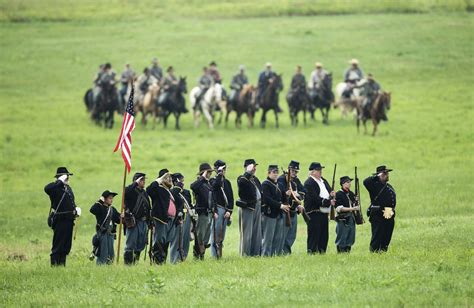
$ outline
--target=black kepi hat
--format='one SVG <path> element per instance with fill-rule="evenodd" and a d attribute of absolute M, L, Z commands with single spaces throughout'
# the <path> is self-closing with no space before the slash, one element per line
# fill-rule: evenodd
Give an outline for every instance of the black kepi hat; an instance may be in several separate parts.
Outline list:
<path fill-rule="evenodd" d="M 214 162 L 214 166 L 216 169 L 223 166 L 226 166 L 226 163 L 225 162 L 221 160 L 218 160 Z"/>
<path fill-rule="evenodd" d="M 300 165 L 298 161 L 292 160 L 291 161 L 288 166 L 288 168 L 290 168 L 296 170 L 300 170 L 299 165 Z"/>
<path fill-rule="evenodd" d="M 201 165 L 200 163 L 198 175 L 200 175 L 204 173 L 206 171 L 211 171 L 213 170 L 210 164 L 208 163 L 202 163 Z"/>
<path fill-rule="evenodd" d="M 141 177 L 145 177 L 146 175 L 145 173 L 137 172 L 136 172 L 133 177 L 133 181 L 135 181 L 139 178 Z"/>
<path fill-rule="evenodd" d="M 345 182 L 349 182 L 353 180 L 353 179 L 348 176 L 343 176 L 341 177 L 340 178 L 340 185 L 342 186 Z"/>
<path fill-rule="evenodd" d="M 279 170 L 278 165 L 272 164 L 268 166 L 268 172 L 272 172 L 274 171 L 278 172 Z"/>
<path fill-rule="evenodd" d="M 246 159 L 244 162 L 244 167 L 246 167 L 251 164 L 258 165 L 254 159 Z"/>
<path fill-rule="evenodd" d="M 106 198 L 110 196 L 114 196 L 114 197 L 119 194 L 117 194 L 117 193 L 109 191 L 110 190 L 106 190 L 102 193 L 102 197 Z"/>
<path fill-rule="evenodd" d="M 58 177 L 65 174 L 70 175 L 74 175 L 68 171 L 66 167 L 58 167 L 57 170 L 56 175 L 54 176 Z"/>
<path fill-rule="evenodd" d="M 319 162 L 312 162 L 309 167 L 309 171 L 316 170 L 321 170 L 321 169 L 326 167 L 322 166 Z"/>
<path fill-rule="evenodd" d="M 376 173 L 373 174 L 375 175 L 382 172 L 389 172 L 393 171 L 393 169 L 389 169 L 385 166 L 387 165 L 380 165 L 382 166 L 378 166 L 376 169 Z"/>
<path fill-rule="evenodd" d="M 161 169 L 158 174 L 158 178 L 160 178 L 164 175 L 170 172 L 169 171 L 169 170 L 165 168 L 163 169 Z"/>
<path fill-rule="evenodd" d="M 172 176 L 172 180 L 174 184 L 177 180 L 185 178 L 184 177 L 181 173 L 177 172 L 179 173 L 173 173 Z"/>

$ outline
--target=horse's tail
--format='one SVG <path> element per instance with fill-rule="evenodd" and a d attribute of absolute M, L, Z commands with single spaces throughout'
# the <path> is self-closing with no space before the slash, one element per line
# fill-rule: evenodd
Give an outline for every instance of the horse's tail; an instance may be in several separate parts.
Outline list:
<path fill-rule="evenodd" d="M 92 107 L 92 90 L 90 87 L 85 93 L 83 100 L 86 106 L 87 111 L 91 111 Z"/>

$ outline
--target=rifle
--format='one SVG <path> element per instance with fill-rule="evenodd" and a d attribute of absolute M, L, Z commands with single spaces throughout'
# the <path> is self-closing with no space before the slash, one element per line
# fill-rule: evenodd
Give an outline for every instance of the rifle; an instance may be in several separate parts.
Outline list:
<path fill-rule="evenodd" d="M 178 251 L 181 263 L 182 262 L 185 260 L 185 259 L 183 247 L 183 236 L 182 232 L 183 226 L 181 223 L 179 226 L 178 224 Z"/>
<path fill-rule="evenodd" d="M 333 175 L 332 180 L 332 184 L 331 191 L 334 191 L 335 185 L 335 179 L 337 166 L 337 162 L 334 167 Z M 330 220 L 335 220 L 335 210 L 333 205 L 330 205 Z M 331 199 L 334 199 L 334 197 L 331 197 Z"/>
<path fill-rule="evenodd" d="M 286 179 L 287 181 L 287 186 L 291 193 L 293 198 L 297 197 L 296 196 L 293 191 L 292 189 L 291 180 L 291 176 L 289 168 L 288 170 Z M 285 213 L 285 225 L 289 228 L 291 228 L 292 223 L 291 222 L 291 218 L 289 210 L 286 212 Z M 297 200 L 296 198 L 295 200 Z"/>
<path fill-rule="evenodd" d="M 353 211 L 355 222 L 359 225 L 364 223 L 364 219 L 362 215 L 362 209 L 360 208 L 361 204 L 360 199 L 360 194 L 359 179 L 357 173 L 357 165 L 355 168 L 355 194 L 357 198 L 356 201 L 356 206 L 359 205 L 359 210 L 354 212 Z"/>
<path fill-rule="evenodd" d="M 290 170 L 288 167 L 287 175 L 287 179 L 288 187 L 290 191 L 291 195 L 290 197 L 299 205 L 301 205 L 302 201 L 296 196 L 296 194 L 293 189 L 291 183 L 291 177 Z M 309 216 L 306 212 L 304 208 L 303 207 L 301 214 L 303 217 L 304 221 L 308 224 L 311 218 Z M 291 220 L 290 222 L 290 227 L 291 225 Z M 289 212 L 288 215 L 289 217 Z"/>

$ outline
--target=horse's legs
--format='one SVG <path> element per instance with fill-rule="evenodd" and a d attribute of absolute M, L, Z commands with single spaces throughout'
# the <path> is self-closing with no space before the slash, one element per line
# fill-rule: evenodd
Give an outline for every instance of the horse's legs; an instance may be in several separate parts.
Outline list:
<path fill-rule="evenodd" d="M 326 125 L 330 124 L 329 123 L 328 117 L 330 108 L 330 106 L 329 106 L 325 108 L 325 112 L 324 119 Z"/>
<path fill-rule="evenodd" d="M 260 124 L 261 128 L 265 128 L 266 120 L 266 114 L 267 110 L 263 109 L 262 112 L 262 114 Z"/>
<path fill-rule="evenodd" d="M 180 130 L 180 126 L 179 122 L 180 118 L 180 112 L 176 112 L 174 113 L 175 117 L 175 128 L 176 130 Z"/>
<path fill-rule="evenodd" d="M 209 111 L 205 108 L 203 108 L 203 113 L 206 118 L 207 119 L 209 128 L 212 129 L 214 128 L 213 119 L 213 117 Z"/>
<path fill-rule="evenodd" d="M 378 124 L 376 119 L 374 118 L 376 117 L 372 117 L 373 129 L 372 137 L 373 136 L 377 135 L 376 134 L 377 128 L 377 124 Z"/>
<path fill-rule="evenodd" d="M 275 115 L 275 119 L 276 123 L 275 124 L 276 128 L 279 128 L 278 113 L 277 109 L 275 107 L 274 111 Z"/>
<path fill-rule="evenodd" d="M 304 126 L 308 125 L 307 124 L 306 113 L 306 109 L 303 109 L 303 116 Z"/>
<path fill-rule="evenodd" d="M 197 128 L 199 127 L 199 123 L 200 111 L 198 110 L 194 110 L 193 114 L 194 118 L 194 127 Z"/>
<path fill-rule="evenodd" d="M 367 119 L 363 119 L 362 122 L 363 120 L 364 130 L 364 134 L 367 134 L 367 128 L 366 123 Z"/>
<path fill-rule="evenodd" d="M 225 127 L 227 127 L 229 117 L 230 113 L 230 110 L 228 110 L 226 111 L 225 122 Z"/>

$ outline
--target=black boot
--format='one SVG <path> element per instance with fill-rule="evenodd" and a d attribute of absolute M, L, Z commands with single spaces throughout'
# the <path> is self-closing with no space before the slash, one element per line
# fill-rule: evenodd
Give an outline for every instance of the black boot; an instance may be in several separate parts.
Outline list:
<path fill-rule="evenodd" d="M 57 254 L 52 254 L 50 257 L 51 266 L 56 266 L 60 265 L 59 262 L 59 255 Z"/>
<path fill-rule="evenodd" d="M 66 256 L 68 255 L 62 254 L 59 256 L 60 265 L 62 266 L 66 266 Z"/>
<path fill-rule="evenodd" d="M 139 262 L 141 252 L 139 251 L 137 252 L 135 252 L 134 255 L 133 262 L 134 264 L 138 263 L 138 260 Z"/>
<path fill-rule="evenodd" d="M 339 246 L 337 246 L 337 253 L 342 253 L 343 251 L 341 247 Z"/>
<path fill-rule="evenodd" d="M 124 254 L 124 264 L 127 265 L 132 265 L 133 263 L 133 251 L 125 251 Z"/>

